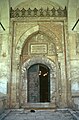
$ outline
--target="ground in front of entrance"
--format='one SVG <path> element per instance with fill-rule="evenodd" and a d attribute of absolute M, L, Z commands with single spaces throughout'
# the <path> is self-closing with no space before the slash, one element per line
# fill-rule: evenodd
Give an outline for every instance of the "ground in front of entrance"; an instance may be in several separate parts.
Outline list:
<path fill-rule="evenodd" d="M 77 119 L 74 119 L 73 115 L 71 115 L 71 113 L 67 110 L 35 110 L 35 112 L 31 112 L 30 110 L 11 110 L 7 113 L 9 114 L 4 115 L 6 116 L 1 119 L 0 120 L 75 120 Z"/>

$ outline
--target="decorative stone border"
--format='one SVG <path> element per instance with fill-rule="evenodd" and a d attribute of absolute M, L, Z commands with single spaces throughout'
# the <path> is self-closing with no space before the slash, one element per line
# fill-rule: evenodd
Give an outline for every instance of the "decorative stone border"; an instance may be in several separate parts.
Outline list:
<path fill-rule="evenodd" d="M 32 10 L 31 8 L 27 9 L 27 10 L 23 8 L 24 9 L 19 10 L 21 9 L 18 8 L 14 10 L 13 9 L 11 6 L 10 13 L 10 18 L 14 18 L 23 17 L 67 17 L 67 11 L 66 7 L 63 9 L 60 8 L 60 7 L 57 9 L 54 8 L 54 7 L 51 9 L 50 10 L 47 6 L 47 9 L 40 8 L 40 9 L 35 8 Z"/>
<path fill-rule="evenodd" d="M 52 102 L 50 103 L 55 102 L 55 98 L 56 86 L 56 64 L 52 61 L 47 58 L 48 57 L 36 56 L 38 57 L 33 57 L 25 62 L 22 67 L 21 81 L 22 83 L 22 90 L 20 91 L 23 91 L 22 99 L 24 99 L 24 100 L 21 101 L 24 101 L 25 99 L 26 104 L 25 102 L 26 105 L 27 102 L 27 71 L 31 65 L 38 64 L 40 63 L 45 65 L 49 68 L 50 72 L 50 102 Z"/>

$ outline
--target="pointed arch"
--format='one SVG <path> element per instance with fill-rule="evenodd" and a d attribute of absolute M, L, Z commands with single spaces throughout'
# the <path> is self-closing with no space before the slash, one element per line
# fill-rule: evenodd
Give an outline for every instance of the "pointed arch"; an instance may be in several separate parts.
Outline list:
<path fill-rule="evenodd" d="M 22 48 L 25 42 L 29 36 L 39 31 L 40 31 L 46 34 L 50 37 L 55 41 L 56 37 L 57 38 L 55 34 L 49 29 L 49 31 L 47 27 L 43 26 L 42 26 L 37 25 L 33 27 L 26 31 L 20 38 L 18 44 L 17 42 L 16 50 L 16 54 L 21 55 Z"/>
<path fill-rule="evenodd" d="M 32 65 L 37 64 L 42 64 L 46 66 L 47 66 L 50 71 L 50 76 L 49 74 L 50 78 L 50 104 L 52 102 L 54 97 L 55 97 L 56 85 L 56 63 L 50 60 L 49 58 L 45 57 L 32 57 L 32 58 L 27 60 L 22 66 L 21 73 L 21 80 L 23 83 L 22 82 L 23 88 L 20 90 L 23 91 L 21 90 L 25 91 L 25 97 L 24 95 L 23 97 L 24 94 L 20 96 L 22 96 L 22 101 L 23 99 L 26 100 L 26 101 L 25 105 L 27 103 L 27 97 L 28 99 L 27 92 L 27 83 L 28 79 L 27 74 L 28 70 Z"/>

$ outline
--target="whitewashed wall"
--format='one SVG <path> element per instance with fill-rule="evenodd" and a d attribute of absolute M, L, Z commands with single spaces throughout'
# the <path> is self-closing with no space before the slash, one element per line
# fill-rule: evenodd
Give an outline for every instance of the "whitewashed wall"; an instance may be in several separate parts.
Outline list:
<path fill-rule="evenodd" d="M 9 44 L 10 46 L 9 41 L 9 4 L 8 0 L 4 1 L 6 0 L 1 0 L 0 3 L 0 21 L 4 28 L 4 30 L 1 26 L 0 24 L 0 92 L 4 94 L 8 93 L 7 92 L 7 83 L 10 78 L 10 55 L 9 50 L 10 52 L 9 47 L 10 49 Z"/>

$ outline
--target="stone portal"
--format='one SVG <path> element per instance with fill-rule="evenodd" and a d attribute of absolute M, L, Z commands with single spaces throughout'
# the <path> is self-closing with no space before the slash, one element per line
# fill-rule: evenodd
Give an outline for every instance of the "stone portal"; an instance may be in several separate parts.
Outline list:
<path fill-rule="evenodd" d="M 50 104 L 54 104 L 55 105 L 56 100 L 55 102 L 56 94 L 55 95 L 56 87 L 56 66 L 52 60 L 51 62 L 48 58 L 44 57 L 34 57 L 29 60 L 28 60 L 23 64 L 22 68 L 21 85 L 21 98 L 20 100 L 22 108 L 24 106 L 28 107 L 26 106 L 34 105 L 30 107 L 32 107 L 37 104 L 38 105 L 39 108 L 41 106 L 39 105 L 38 104 L 43 104 L 42 108 L 43 106 L 44 108 L 44 104 L 47 104 L 47 107 L 50 107 Z"/>

